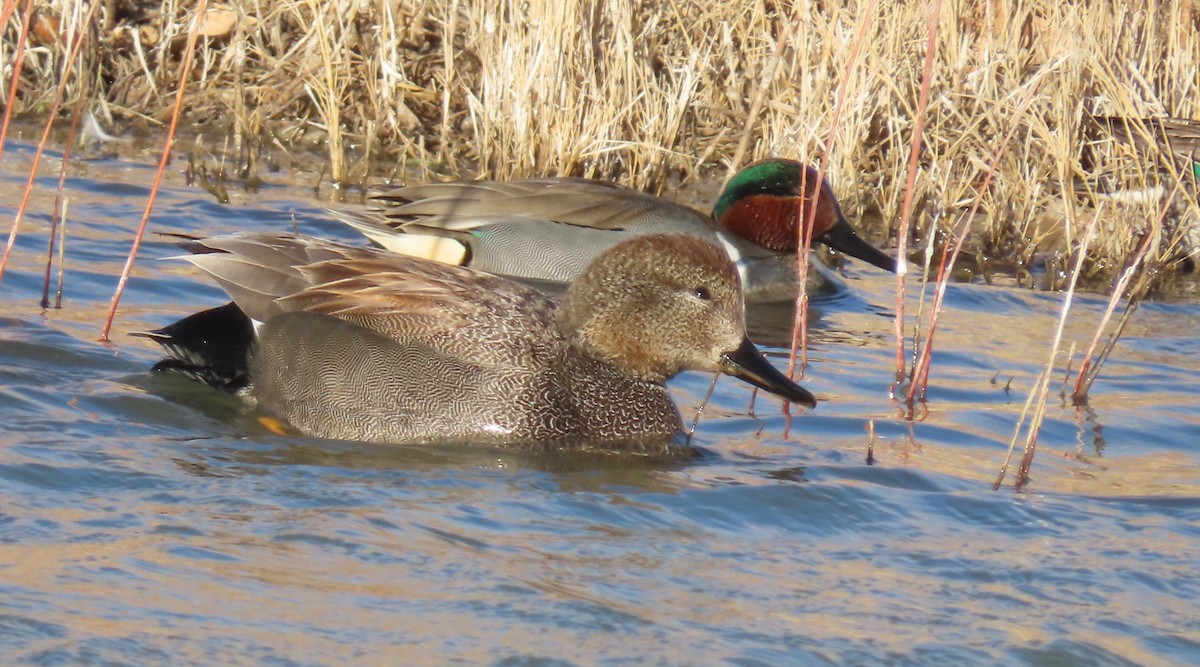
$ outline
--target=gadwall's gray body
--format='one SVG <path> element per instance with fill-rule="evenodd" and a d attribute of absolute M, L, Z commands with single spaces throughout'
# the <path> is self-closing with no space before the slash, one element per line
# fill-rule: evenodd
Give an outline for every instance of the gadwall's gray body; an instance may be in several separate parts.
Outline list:
<path fill-rule="evenodd" d="M 567 178 L 432 183 L 382 189 L 372 196 L 372 206 L 340 208 L 331 213 L 381 245 L 396 252 L 521 278 L 568 283 L 604 250 L 635 236 L 654 233 L 688 234 L 722 246 L 740 271 L 747 301 L 795 300 L 797 290 L 795 262 L 799 227 L 816 200 L 813 239 L 893 272 L 897 261 L 862 240 L 845 219 L 830 186 L 811 168 L 792 160 L 773 159 L 751 164 L 730 179 L 711 216 L 656 196 L 601 181 Z M 837 279 L 816 261 L 810 268 L 810 291 L 838 283 Z"/>
<path fill-rule="evenodd" d="M 196 254 L 188 258 L 214 277 L 230 295 L 237 308 L 259 324 L 254 342 L 247 340 L 246 391 L 261 408 L 311 436 L 390 443 L 479 442 L 627 441 L 670 438 L 680 431 L 679 415 L 663 382 L 683 370 L 716 370 L 735 375 L 796 402 L 814 406 L 813 396 L 775 370 L 745 338 L 742 298 L 736 271 L 719 247 L 692 237 L 655 235 L 636 238 L 604 253 L 571 285 L 561 304 L 533 288 L 491 274 L 371 249 L 349 247 L 315 239 L 249 234 L 199 240 L 187 245 Z M 182 370 L 218 386 L 236 386 L 215 381 L 211 369 L 197 371 L 213 354 L 186 342 L 213 337 L 193 330 L 205 311 L 152 335 L 176 356 L 159 367 Z"/>

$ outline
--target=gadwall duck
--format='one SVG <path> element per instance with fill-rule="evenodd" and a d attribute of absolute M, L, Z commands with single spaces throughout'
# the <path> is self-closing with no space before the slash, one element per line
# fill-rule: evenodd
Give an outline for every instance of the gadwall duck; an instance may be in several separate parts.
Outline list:
<path fill-rule="evenodd" d="M 631 237 L 651 233 L 677 233 L 700 237 L 721 245 L 739 268 L 747 301 L 794 300 L 797 292 L 795 260 L 800 222 L 806 221 L 817 190 L 813 240 L 894 273 L 897 260 L 864 241 L 847 222 L 827 181 L 818 178 L 816 170 L 791 159 L 769 159 L 746 166 L 729 180 L 710 215 L 652 195 L 601 181 L 570 178 L 432 183 L 381 190 L 371 196 L 371 205 L 330 210 L 333 215 L 389 250 L 520 278 L 568 283 L 600 252 Z M 818 263 L 814 264 L 809 289 L 838 281 Z"/>
<path fill-rule="evenodd" d="M 311 238 L 257 234 L 240 234 L 187 241 L 191 261 L 210 274 L 234 300 L 230 305 L 197 314 L 148 335 L 171 353 L 155 370 L 182 372 L 220 388 L 238 391 L 271 416 L 318 437 L 388 443 L 468 442 L 493 444 L 575 442 L 601 448 L 605 443 L 673 439 L 681 430 L 680 417 L 664 383 L 683 370 L 721 371 L 804 406 L 815 407 L 814 396 L 779 372 L 746 337 L 739 275 L 722 249 L 702 239 L 681 235 L 649 235 L 632 238 L 606 250 L 573 281 L 561 301 L 516 281 L 467 268 Z"/>

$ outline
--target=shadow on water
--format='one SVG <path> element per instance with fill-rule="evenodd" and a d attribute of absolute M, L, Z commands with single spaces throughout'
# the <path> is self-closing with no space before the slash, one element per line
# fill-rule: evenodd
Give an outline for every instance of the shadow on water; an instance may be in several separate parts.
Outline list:
<path fill-rule="evenodd" d="M 429 445 L 395 446 L 289 437 L 281 438 L 262 437 L 254 439 L 257 446 L 225 452 L 229 463 L 240 466 L 311 466 L 348 471 L 393 472 L 407 475 L 433 471 L 451 472 L 464 470 L 491 471 L 503 474 L 546 473 L 560 491 L 605 491 L 617 489 L 640 492 L 671 492 L 678 488 L 670 475 L 705 459 L 703 455 L 692 459 L 574 452 L 560 449 L 541 448 L 537 450 L 459 445 Z"/>

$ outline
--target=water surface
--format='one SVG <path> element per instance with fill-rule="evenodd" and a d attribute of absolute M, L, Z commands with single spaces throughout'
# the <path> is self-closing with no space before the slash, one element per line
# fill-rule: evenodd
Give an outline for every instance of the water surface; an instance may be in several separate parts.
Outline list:
<path fill-rule="evenodd" d="M 928 416 L 916 424 L 899 419 L 887 394 L 893 364 L 891 279 L 868 267 L 847 270 L 848 292 L 816 302 L 807 385 L 822 401 L 817 410 L 789 418 L 774 400 L 751 401 L 748 387 L 723 379 L 695 437 L 708 454 L 695 462 L 662 462 L 469 448 L 378 447 L 272 435 L 235 400 L 178 378 L 147 374 L 159 355 L 152 342 L 127 336 L 224 301 L 222 293 L 185 262 L 162 260 L 179 252 L 164 239 L 147 238 L 109 343 L 97 342 L 100 326 L 153 177 L 151 149 L 145 156 L 90 156 L 71 168 L 65 302 L 61 310 L 39 308 L 56 162 L 51 154 L 0 291 L 0 653 L 12 664 L 521 664 L 1180 664 L 1200 662 L 1200 455 L 1200 342 L 1200 302 L 1146 303 L 1097 382 L 1089 407 L 1079 409 L 1051 401 L 1027 492 L 990 491 L 1028 392 L 1045 361 L 1062 298 L 1055 294 L 973 285 L 951 285 L 934 365 Z M 355 235 L 323 217 L 312 174 L 275 173 L 257 193 L 236 193 L 228 206 L 185 182 L 176 165 L 159 197 L 151 229 L 212 234 L 237 230 L 300 231 L 354 241 Z M 28 144 L 15 140 L 0 165 L 0 209 L 11 221 L 32 154 Z M 1085 345 L 1105 303 L 1101 297 L 1084 295 L 1066 337 Z M 689 373 L 671 384 L 686 419 L 700 402 L 710 378 Z M 761 312 L 754 319 L 761 338 L 776 339 L 787 313 Z M 876 464 L 865 464 L 872 420 Z"/>

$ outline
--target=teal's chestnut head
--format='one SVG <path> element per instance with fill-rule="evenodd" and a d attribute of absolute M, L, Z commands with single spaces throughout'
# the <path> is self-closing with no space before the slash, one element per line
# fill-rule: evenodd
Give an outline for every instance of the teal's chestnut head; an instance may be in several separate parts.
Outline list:
<path fill-rule="evenodd" d="M 800 226 L 808 221 L 811 207 L 816 206 L 812 234 L 813 240 L 894 273 L 897 269 L 896 260 L 863 240 L 846 220 L 828 182 L 818 176 L 816 169 L 793 160 L 774 158 L 750 164 L 731 178 L 714 207 L 713 218 L 729 232 L 769 250 L 782 254 L 794 253 L 798 251 Z"/>

